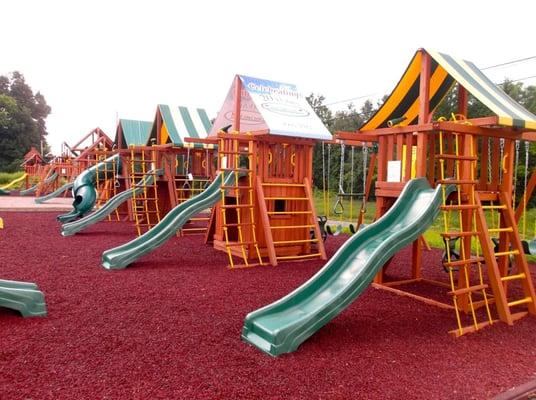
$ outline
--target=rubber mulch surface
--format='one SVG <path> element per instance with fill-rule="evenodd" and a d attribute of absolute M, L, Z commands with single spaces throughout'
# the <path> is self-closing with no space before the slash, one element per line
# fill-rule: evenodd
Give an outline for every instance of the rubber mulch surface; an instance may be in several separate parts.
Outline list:
<path fill-rule="evenodd" d="M 226 269 L 226 255 L 202 244 L 200 235 L 174 239 L 155 252 L 123 271 L 106 271 L 100 267 L 101 252 L 132 239 L 135 231 L 128 223 L 101 223 L 74 237 L 61 238 L 54 213 L 4 213 L 5 229 L 0 232 L 1 245 L 0 278 L 36 282 L 46 295 L 49 315 L 45 318 L 22 318 L 11 310 L 0 309 L 0 399 L 202 399 L 207 398 L 255 399 L 485 399 L 536 377 L 536 317 L 523 318 L 512 327 L 500 323 L 476 333 L 455 340 L 447 332 L 455 327 L 454 313 L 386 292 L 370 288 L 341 314 L 291 354 L 273 358 L 242 342 L 240 336 L 243 320 L 247 313 L 279 298 L 304 282 L 322 266 L 323 262 L 283 263 L 279 266 L 230 271 Z M 446 280 L 438 251 L 424 251 L 426 274 Z M 407 248 L 396 256 L 388 270 L 388 274 L 404 276 L 409 269 L 409 252 Z M 341 236 L 329 238 L 326 244 L 330 256 L 345 239 Z M 435 288 L 425 287 L 417 290 L 437 292 Z"/>

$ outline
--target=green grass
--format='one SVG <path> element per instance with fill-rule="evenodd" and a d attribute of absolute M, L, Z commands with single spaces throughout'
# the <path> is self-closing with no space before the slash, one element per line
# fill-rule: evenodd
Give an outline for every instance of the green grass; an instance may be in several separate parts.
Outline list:
<path fill-rule="evenodd" d="M 0 172 L 0 186 L 3 186 L 20 177 L 25 173 L 22 171 L 18 171 L 20 172 L 8 173 L 4 172 Z M 20 186 L 24 184 L 24 180 L 8 188 L 8 190 L 16 189 L 20 187 Z"/>
<path fill-rule="evenodd" d="M 314 201 L 317 215 L 328 215 L 328 219 L 337 221 L 341 220 L 341 215 L 334 214 L 334 206 L 337 200 L 336 192 L 329 193 L 329 204 L 324 208 L 324 198 L 321 190 L 314 190 Z M 424 236 L 430 246 L 434 248 L 444 249 L 444 244 L 440 233 L 444 231 L 444 218 L 441 212 L 438 217 L 429 229 L 425 232 Z M 536 237 L 536 207 L 527 211 L 525 223 L 525 229 L 523 229 L 523 218 L 520 220 L 518 228 L 520 233 L 521 239 L 531 240 Z M 357 219 L 361 204 L 361 199 L 354 199 L 351 214 L 350 199 L 346 197 L 343 201 L 343 206 L 342 221 L 356 224 Z M 375 214 L 375 201 L 369 201 L 366 208 L 365 223 L 371 223 Z M 452 213 L 449 222 L 449 230 L 455 231 L 459 226 L 456 213 Z M 486 213 L 488 226 L 497 226 L 497 214 L 492 218 L 491 212 Z M 527 256 L 528 262 L 536 262 L 536 256 Z M 344 228 L 343 233 L 351 234 L 348 228 Z M 336 208 L 340 211 L 340 206 Z"/>

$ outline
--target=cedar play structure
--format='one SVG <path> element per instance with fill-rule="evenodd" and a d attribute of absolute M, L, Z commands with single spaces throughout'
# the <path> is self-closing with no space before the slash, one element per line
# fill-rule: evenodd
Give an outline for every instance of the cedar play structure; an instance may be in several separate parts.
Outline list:
<path fill-rule="evenodd" d="M 43 162 L 43 158 L 34 147 L 25 155 L 23 165 L 25 169 L 26 189 L 22 191 L 20 195 L 35 194 L 37 203 L 43 202 L 67 192 L 72 186 L 74 180 L 80 173 L 96 163 L 102 158 L 102 154 L 111 151 L 113 144 L 112 140 L 99 128 L 95 128 L 81 138 L 74 146 L 70 146 L 65 142 L 62 144 L 60 156 L 55 157 L 47 163 Z"/>
<path fill-rule="evenodd" d="M 287 296 L 248 315 L 245 320 L 242 336 L 245 341 L 272 355 L 293 351 L 304 341 L 349 305 L 374 280 L 374 286 L 445 308 L 454 310 L 458 327 L 450 333 L 460 336 L 500 321 L 510 325 L 527 314 L 536 314 L 536 296 L 518 230 L 519 211 L 516 219 L 513 200 L 513 181 L 518 159 L 516 141 L 536 141 L 536 117 L 516 103 L 494 84 L 471 62 L 456 59 L 445 54 L 419 49 L 395 89 L 375 114 L 356 132 L 338 132 L 336 138 L 341 142 L 358 140 L 378 143 L 376 194 L 376 222 L 360 230 L 348 240 L 315 276 Z M 446 252 L 443 264 L 449 278 L 445 283 L 422 277 L 422 249 L 420 237 L 441 211 Z M 389 282 L 384 270 L 390 259 L 401 247 L 413 242 L 411 279 Z M 451 304 L 411 293 L 403 288 L 405 284 L 435 284 L 451 296 Z M 458 92 L 458 111 L 450 117 L 432 120 L 434 110 L 453 86 Z M 470 119 L 466 118 L 469 93 L 488 107 L 496 116 Z M 526 192 L 520 205 L 525 208 L 528 197 Z M 488 224 L 487 213 L 494 222 Z"/>
<path fill-rule="evenodd" d="M 232 185 L 222 185 L 221 201 L 214 206 L 212 231 L 215 248 L 228 254 L 230 267 L 247 266 L 264 263 L 265 258 L 274 266 L 280 261 L 316 258 L 327 259 L 317 221 L 312 192 L 312 159 L 314 145 L 320 140 L 328 140 L 332 137 L 294 85 L 289 85 L 237 75 L 211 132 L 211 137 L 217 137 L 219 145 L 218 155 L 219 170 L 236 172 Z M 238 265 L 234 261 L 235 256 L 242 260 Z"/>
<path fill-rule="evenodd" d="M 101 191 L 96 211 L 79 220 L 69 222 L 63 225 L 61 233 L 65 236 L 71 235 L 105 218 L 111 221 L 129 220 L 134 222 L 137 234 L 140 235 L 155 226 L 169 210 L 193 196 L 201 192 L 212 179 L 214 170 L 214 146 L 195 142 L 206 137 L 212 126 L 204 109 L 190 109 L 186 107 L 171 107 L 167 105 L 158 105 L 154 122 L 120 119 L 116 131 L 114 152 L 118 157 L 119 169 L 112 165 L 108 168 L 117 168 L 113 171 L 108 171 L 105 163 L 98 174 L 91 178 L 97 184 L 100 175 L 107 190 Z M 209 215 L 203 214 L 191 219 L 190 224 L 181 230 L 181 234 L 194 233 L 205 233 Z M 108 179 L 111 175 L 115 179 Z"/>
<path fill-rule="evenodd" d="M 230 268 L 250 267 L 257 265 L 276 265 L 280 261 L 320 258 L 326 259 L 325 251 L 317 221 L 313 203 L 311 183 L 313 146 L 320 140 L 331 140 L 331 135 L 294 85 L 241 76 L 236 76 L 208 138 L 197 141 L 218 146 L 218 177 L 202 193 L 175 207 L 153 230 L 126 244 L 107 251 L 103 255 L 103 267 L 110 269 L 120 269 L 161 245 L 198 212 L 212 205 L 209 228 L 205 236 L 206 242 L 213 242 L 214 248 L 226 252 Z"/>

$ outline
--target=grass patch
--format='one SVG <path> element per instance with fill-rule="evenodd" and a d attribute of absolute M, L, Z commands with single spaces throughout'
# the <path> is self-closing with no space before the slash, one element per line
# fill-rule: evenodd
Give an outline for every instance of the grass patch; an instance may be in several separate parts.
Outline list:
<path fill-rule="evenodd" d="M 352 204 L 349 198 L 343 198 L 342 203 L 343 207 L 337 206 L 337 211 L 343 211 L 341 215 L 334 212 L 334 207 L 337 200 L 337 196 L 335 192 L 329 193 L 329 202 L 325 205 L 322 190 L 314 190 L 314 202 L 317 215 L 327 215 L 330 220 L 356 224 L 361 204 L 361 199 L 354 199 Z M 444 218 L 442 213 L 440 213 L 430 228 L 425 232 L 424 236 L 430 246 L 434 248 L 444 249 L 444 244 L 440 233 L 444 232 Z M 536 237 L 536 208 L 527 210 L 525 219 L 521 218 L 518 225 L 519 233 L 521 238 L 529 241 Z M 375 201 L 369 201 L 366 207 L 365 223 L 371 223 L 376 212 Z M 498 213 L 486 212 L 487 223 L 489 227 L 498 227 Z M 458 230 L 459 225 L 457 219 L 457 214 L 452 212 L 449 221 L 449 230 L 454 231 Z M 536 262 L 536 256 L 527 255 L 528 262 Z M 345 226 L 341 233 L 350 234 L 350 230 Z M 474 245 L 473 251 L 476 251 L 476 245 Z"/>
<path fill-rule="evenodd" d="M 0 187 L 8 184 L 14 180 L 20 178 L 24 173 L 23 171 L 20 171 L 11 173 L 4 172 L 0 172 Z M 24 185 L 24 180 L 23 180 L 6 189 L 8 190 L 17 189 Z"/>

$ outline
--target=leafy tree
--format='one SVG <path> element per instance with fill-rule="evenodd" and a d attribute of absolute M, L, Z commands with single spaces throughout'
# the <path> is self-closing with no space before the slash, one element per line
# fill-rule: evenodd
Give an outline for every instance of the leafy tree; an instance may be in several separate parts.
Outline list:
<path fill-rule="evenodd" d="M 40 148 L 42 142 L 47 149 L 46 138 L 47 133 L 46 126 L 46 119 L 52 110 L 46 102 L 45 97 L 38 91 L 35 95 L 23 76 L 20 72 L 16 71 L 9 76 L 0 76 L 0 170 L 13 171 L 18 169 L 25 153 L 33 146 Z"/>

